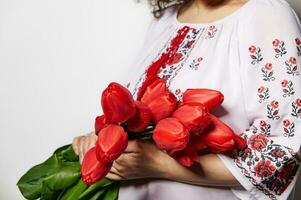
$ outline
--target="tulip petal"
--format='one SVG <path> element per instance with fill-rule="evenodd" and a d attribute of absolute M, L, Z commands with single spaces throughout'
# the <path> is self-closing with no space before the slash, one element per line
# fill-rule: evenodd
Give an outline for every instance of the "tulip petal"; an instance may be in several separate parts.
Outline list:
<path fill-rule="evenodd" d="M 174 118 L 166 118 L 164 119 L 159 121 L 157 124 L 153 133 L 153 138 L 156 144 L 160 149 L 164 149 L 168 151 L 171 155 L 173 152 L 181 150 L 185 148 L 189 140 L 189 132 L 185 127 L 178 119 Z"/>
<path fill-rule="evenodd" d="M 103 91 L 101 99 L 101 103 L 104 114 L 107 121 L 107 123 L 116 123 L 116 124 L 125 122 L 126 121 L 135 114 L 136 110 L 136 107 L 132 96 L 130 92 L 126 88 L 121 85 L 117 83 L 113 82 L 114 83 L 110 83 L 108 87 Z"/>
<path fill-rule="evenodd" d="M 104 128 L 106 127 L 106 120 L 104 115 L 100 115 L 102 116 L 97 116 L 95 120 L 95 126 L 94 124 L 95 128 L 95 134 L 98 135 L 99 131 Z"/>
<path fill-rule="evenodd" d="M 222 103 L 224 99 L 224 95 L 219 91 L 210 89 L 187 89 L 183 94 L 183 103 L 200 103 L 207 107 L 208 109 L 209 110 L 213 110 L 212 109 L 217 107 Z"/>
<path fill-rule="evenodd" d="M 211 118 L 211 124 L 205 129 L 203 134 L 201 135 L 202 139 L 202 142 L 208 146 L 209 148 L 215 152 L 224 152 L 230 150 L 232 150 L 235 146 L 235 142 L 233 139 L 233 135 L 235 134 L 231 128 L 216 117 L 214 115 L 210 114 Z"/>
<path fill-rule="evenodd" d="M 112 162 L 120 156 L 125 150 L 127 146 L 128 142 L 128 135 L 121 126 L 112 124 L 111 124 L 99 131 L 98 139 L 96 143 L 96 153 L 97 159 L 101 162 Z"/>
<path fill-rule="evenodd" d="M 190 131 L 191 129 L 195 129 L 200 126 L 202 126 L 205 124 L 207 125 L 208 120 L 204 120 L 206 116 L 207 114 L 208 116 L 208 111 L 206 107 L 202 104 L 196 103 L 191 103 L 189 104 L 184 104 L 178 108 L 176 109 L 172 115 L 172 117 L 176 118 Z"/>
<path fill-rule="evenodd" d="M 142 132 L 150 124 L 151 118 L 151 114 L 150 110 L 144 103 L 137 101 L 135 101 L 136 109 L 136 114 L 127 121 L 127 128 L 129 131 L 136 132 Z"/>
<path fill-rule="evenodd" d="M 81 173 L 82 179 L 85 184 L 90 185 L 96 182 L 106 176 L 106 174 L 110 171 L 112 164 L 113 163 L 102 163 L 97 160 L 96 155 L 96 151 L 95 147 L 92 147 L 85 155 L 82 164 L 81 169 Z"/>
<path fill-rule="evenodd" d="M 165 81 L 162 79 L 158 79 L 152 84 L 147 87 L 146 91 L 141 99 L 141 103 L 142 102 L 148 106 L 151 112 L 152 116 L 152 120 L 155 124 L 160 120 L 165 118 L 170 117 L 176 108 L 177 104 L 177 99 L 174 94 L 170 92 L 167 90 Z"/>

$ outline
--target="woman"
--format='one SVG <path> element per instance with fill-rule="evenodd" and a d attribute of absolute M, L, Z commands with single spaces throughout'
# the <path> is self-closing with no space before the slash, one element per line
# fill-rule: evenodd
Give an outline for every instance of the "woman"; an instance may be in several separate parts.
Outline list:
<path fill-rule="evenodd" d="M 164 63 L 158 72 L 158 76 L 165 79 L 170 90 L 180 99 L 183 91 L 189 88 L 209 88 L 221 91 L 224 95 L 225 99 L 221 107 L 212 112 L 234 129 L 236 133 L 242 133 L 247 142 L 248 147 L 234 158 L 219 154 L 209 154 L 200 157 L 200 164 L 192 169 L 185 168 L 160 150 L 151 142 L 131 141 L 128 146 L 126 152 L 117 159 L 107 177 L 114 180 L 136 180 L 122 183 L 118 199 L 127 200 L 164 200 L 169 199 L 178 200 L 187 199 L 191 200 L 208 199 L 287 199 L 292 190 L 295 183 L 300 162 L 299 151 L 301 139 L 301 46 L 300 23 L 294 11 L 285 0 L 201 0 L 187 1 L 159 0 L 159 11 L 164 10 L 163 14 L 151 22 L 141 53 L 137 57 L 133 72 L 137 72 L 134 76 L 129 78 L 128 89 L 136 96 L 147 75 L 144 71 L 165 53 L 169 53 L 170 59 Z M 82 159 L 86 151 L 94 145 L 96 139 L 94 132 L 74 139 L 73 147 Z M 171 42 L 175 37 L 181 41 L 176 45 Z"/>

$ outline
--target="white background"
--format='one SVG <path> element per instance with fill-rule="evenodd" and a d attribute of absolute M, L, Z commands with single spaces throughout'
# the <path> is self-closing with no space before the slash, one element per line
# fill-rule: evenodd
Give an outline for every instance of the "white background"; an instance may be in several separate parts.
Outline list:
<path fill-rule="evenodd" d="M 0 199 L 11 200 L 23 199 L 16 186 L 19 177 L 23 174 L 32 166 L 43 161 L 58 147 L 71 142 L 73 137 L 86 133 L 93 129 L 94 117 L 101 112 L 99 102 L 100 92 L 112 81 L 121 81 L 130 73 L 129 69 L 142 44 L 144 36 L 150 17 L 146 4 L 137 4 L 132 0 L 25 0 L 0 0 L 0 135 Z M 295 0 L 295 10 L 301 11 L 300 0 Z"/>

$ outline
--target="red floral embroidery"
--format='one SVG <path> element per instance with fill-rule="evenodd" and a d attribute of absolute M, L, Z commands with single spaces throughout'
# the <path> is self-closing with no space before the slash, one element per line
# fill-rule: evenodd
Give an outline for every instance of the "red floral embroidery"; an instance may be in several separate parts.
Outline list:
<path fill-rule="evenodd" d="M 296 100 L 292 102 L 292 110 L 291 115 L 297 118 L 301 118 L 301 99 L 297 98 L 299 99 L 296 99 Z"/>
<path fill-rule="evenodd" d="M 239 151 L 237 155 L 234 159 L 235 163 L 244 175 L 257 189 L 261 191 L 271 199 L 277 199 L 277 195 L 281 195 L 289 185 L 291 183 L 297 172 L 300 164 L 301 157 L 291 149 L 287 147 L 280 145 L 274 143 L 274 141 L 270 140 L 263 134 L 257 134 L 259 129 L 252 125 L 250 129 L 246 129 L 244 137 L 248 144 L 248 147 L 243 150 Z M 263 121 L 260 125 L 266 125 Z"/>
<path fill-rule="evenodd" d="M 183 91 L 182 93 L 181 89 L 176 89 L 175 91 L 175 95 L 177 98 L 177 99 L 181 101 L 183 97 Z"/>
<path fill-rule="evenodd" d="M 281 57 L 287 53 L 285 46 L 285 45 L 284 41 L 280 41 L 279 39 L 275 39 L 272 44 L 273 44 L 274 48 L 274 50 L 276 53 L 275 57 L 277 58 Z"/>
<path fill-rule="evenodd" d="M 285 61 L 286 69 L 287 74 L 294 75 L 299 75 L 299 73 L 297 67 L 297 61 L 295 57 L 290 57 L 290 59 Z"/>
<path fill-rule="evenodd" d="M 217 31 L 217 29 L 214 25 L 210 25 L 212 26 L 209 26 L 206 37 L 205 38 L 205 39 L 209 39 L 214 37 Z"/>
<path fill-rule="evenodd" d="M 295 128 L 295 123 L 289 120 L 290 119 L 287 119 L 283 120 L 283 127 L 284 133 L 282 134 L 286 137 L 290 137 L 294 136 Z"/>
<path fill-rule="evenodd" d="M 254 135 L 249 138 L 248 143 L 249 144 L 250 144 L 252 149 L 259 151 L 260 151 L 264 148 L 265 148 L 269 140 L 268 140 L 264 134 L 257 134 L 259 135 Z"/>
<path fill-rule="evenodd" d="M 283 97 L 288 97 L 295 94 L 293 87 L 293 84 L 291 80 L 289 81 L 285 79 L 281 82 L 281 84 L 283 93 Z"/>
<path fill-rule="evenodd" d="M 278 120 L 280 118 L 279 113 L 279 102 L 274 100 L 271 102 L 269 102 L 271 103 L 267 105 L 267 117 L 274 120 Z"/>
<path fill-rule="evenodd" d="M 254 65 L 257 64 L 263 60 L 263 58 L 261 53 L 261 49 L 258 47 L 256 47 L 253 45 L 249 47 L 249 52 L 251 53 L 250 56 L 252 60 L 251 63 L 252 64 Z"/>
<path fill-rule="evenodd" d="M 276 78 L 272 75 L 274 74 L 272 64 L 270 63 L 265 63 L 267 64 L 263 67 L 261 69 L 263 77 L 263 80 L 266 81 L 274 81 L 275 79 Z"/>
<path fill-rule="evenodd" d="M 203 57 L 198 57 L 200 58 L 193 59 L 192 63 L 189 65 L 190 68 L 194 70 L 198 70 L 200 65 L 203 60 Z"/>
<path fill-rule="evenodd" d="M 276 169 L 272 164 L 270 160 L 263 160 L 259 162 L 258 162 L 256 166 L 255 165 L 254 170 L 256 174 L 256 176 L 257 176 L 262 178 L 267 177 L 273 174 L 273 171 L 274 173 Z"/>
<path fill-rule="evenodd" d="M 263 120 L 261 120 L 260 123 L 260 132 L 266 135 L 270 135 L 271 131 L 271 124 L 270 124 Z"/>
<path fill-rule="evenodd" d="M 260 104 L 261 103 L 270 97 L 269 92 L 269 88 L 267 87 L 261 86 L 257 89 L 259 100 Z"/>

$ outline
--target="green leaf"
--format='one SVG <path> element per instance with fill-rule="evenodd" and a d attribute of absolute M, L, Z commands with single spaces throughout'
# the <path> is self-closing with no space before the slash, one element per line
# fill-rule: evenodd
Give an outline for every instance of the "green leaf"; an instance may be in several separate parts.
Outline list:
<path fill-rule="evenodd" d="M 22 176 L 18 182 L 17 185 L 23 196 L 28 199 L 35 199 L 39 198 L 43 194 L 45 197 L 51 190 L 55 190 L 57 188 L 61 190 L 71 185 L 73 181 L 77 181 L 80 175 L 80 165 L 78 162 L 78 158 L 75 154 L 70 144 L 57 149 L 52 156 L 42 163 L 33 167 Z"/>
<path fill-rule="evenodd" d="M 104 200 L 116 200 L 118 197 L 119 188 L 119 184 L 115 184 L 113 185 L 107 190 L 103 199 Z"/>
<path fill-rule="evenodd" d="M 64 193 L 60 199 L 61 200 L 77 200 L 78 198 L 85 190 L 88 186 L 83 183 L 82 179 L 80 179 L 77 184 L 69 189 L 65 192 Z"/>
<path fill-rule="evenodd" d="M 114 182 L 109 180 L 105 178 L 101 180 L 88 187 L 84 192 L 80 195 L 79 200 L 84 200 L 88 199 L 87 200 L 95 194 L 95 192 L 101 190 L 101 189 L 110 185 L 114 183 Z"/>
<path fill-rule="evenodd" d="M 103 193 L 105 193 L 106 190 L 104 189 L 99 190 L 95 195 L 94 193 L 94 197 L 93 195 L 89 200 L 101 200 L 101 197 Z"/>

